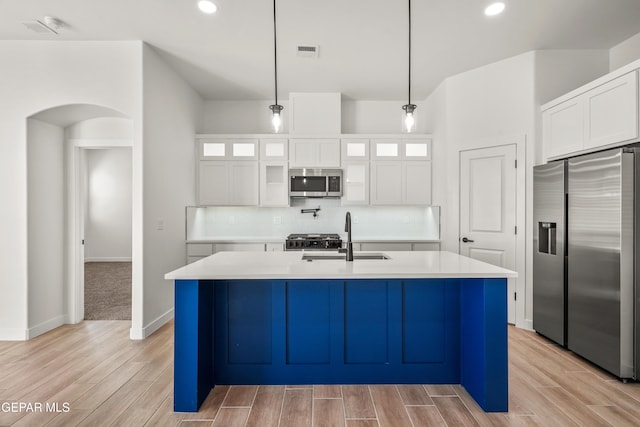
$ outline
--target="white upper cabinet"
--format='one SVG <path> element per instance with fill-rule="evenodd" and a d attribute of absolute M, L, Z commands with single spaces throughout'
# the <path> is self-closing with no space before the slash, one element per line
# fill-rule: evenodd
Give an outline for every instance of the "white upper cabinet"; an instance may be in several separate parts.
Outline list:
<path fill-rule="evenodd" d="M 432 151 L 431 139 L 403 139 L 402 142 L 403 160 L 431 160 L 431 149 Z"/>
<path fill-rule="evenodd" d="M 240 138 L 236 139 L 216 138 L 197 138 L 200 156 L 200 160 L 257 160 L 259 152 L 258 149 L 258 139 L 254 138 Z"/>
<path fill-rule="evenodd" d="M 289 120 L 290 128 L 289 133 L 293 135 L 336 135 L 341 133 L 341 93 L 290 93 L 290 104 Z"/>
<path fill-rule="evenodd" d="M 583 105 L 579 98 L 574 98 L 547 110 L 543 114 L 543 137 L 547 146 L 548 157 L 553 157 L 581 150 L 583 147 L 584 136 L 583 115 Z"/>
<path fill-rule="evenodd" d="M 198 204 L 208 206 L 257 206 L 259 199 L 258 162 L 230 161 L 200 161 L 199 166 L 198 193 L 199 198 Z"/>
<path fill-rule="evenodd" d="M 265 161 L 288 161 L 288 139 L 284 138 L 272 139 L 260 139 L 260 160 Z"/>
<path fill-rule="evenodd" d="M 379 139 L 371 139 L 371 160 L 431 160 L 431 139 L 425 138 L 418 139 L 388 138 L 383 138 Z"/>
<path fill-rule="evenodd" d="M 260 206 L 289 206 L 288 181 L 288 163 L 283 161 L 279 162 L 274 162 L 260 161 Z"/>
<path fill-rule="evenodd" d="M 404 162 L 402 171 L 403 175 L 403 186 L 402 203 L 408 205 L 431 205 L 431 161 L 424 161 L 422 162 Z"/>
<path fill-rule="evenodd" d="M 639 110 L 638 105 L 638 71 L 633 71 L 611 78 L 604 77 L 555 101 L 545 104 L 542 111 L 543 125 L 543 137 L 546 159 L 555 159 L 628 143 L 638 139 Z"/>
<path fill-rule="evenodd" d="M 198 203 L 201 205 L 229 205 L 229 168 L 227 162 L 213 161 L 200 161 L 198 169 L 199 174 L 198 179 Z"/>
<path fill-rule="evenodd" d="M 340 140 L 335 138 L 297 138 L 289 140 L 289 157 L 290 167 L 300 167 L 319 168 L 340 167 Z"/>
<path fill-rule="evenodd" d="M 402 161 L 381 161 L 377 162 L 371 162 L 370 196 L 372 205 L 401 205 L 403 202 L 403 186 Z"/>
<path fill-rule="evenodd" d="M 370 165 L 368 161 L 354 162 L 343 162 L 343 178 L 344 182 L 343 189 L 343 195 L 341 199 L 341 205 L 369 205 L 369 184 L 370 180 L 369 177 Z"/>
<path fill-rule="evenodd" d="M 342 162 L 359 161 L 368 161 L 370 157 L 370 150 L 369 139 L 361 138 L 343 138 L 341 141 Z"/>
<path fill-rule="evenodd" d="M 613 143 L 635 139 L 638 137 L 638 92 L 637 73 L 633 72 L 602 85 L 590 91 L 585 94 L 586 111 L 585 148 L 594 148 Z"/>

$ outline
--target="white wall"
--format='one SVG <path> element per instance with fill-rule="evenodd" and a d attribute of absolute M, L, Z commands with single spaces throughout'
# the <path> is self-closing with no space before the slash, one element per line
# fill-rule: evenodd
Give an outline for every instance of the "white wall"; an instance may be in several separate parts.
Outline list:
<path fill-rule="evenodd" d="M 0 57 L 2 61 L 2 77 L 0 81 L 0 186 L 0 199 L 4 203 L 0 213 L 0 267 L 1 274 L 0 287 L 0 339 L 25 339 L 30 326 L 27 309 L 28 236 L 27 171 L 27 118 L 39 112 L 53 107 L 70 104 L 91 104 L 104 106 L 121 112 L 132 119 L 134 124 L 134 143 L 141 143 L 141 114 L 142 108 L 141 89 L 141 42 L 98 42 L 0 41 Z"/>
<path fill-rule="evenodd" d="M 64 194 L 64 170 L 63 166 L 64 150 L 64 131 L 61 127 L 30 118 L 27 122 L 27 132 L 28 138 L 27 153 L 29 166 L 27 179 L 28 195 L 28 314 L 29 336 L 35 336 L 64 323 L 64 227 L 65 217 Z"/>
<path fill-rule="evenodd" d="M 206 100 L 203 105 L 202 121 L 197 130 L 197 133 L 272 133 L 271 120 L 272 115 L 268 107 L 274 103 L 274 100 L 244 101 Z M 281 112 L 283 133 L 288 131 L 289 104 L 288 100 L 279 100 L 277 102 L 285 108 Z"/>
<path fill-rule="evenodd" d="M 99 117 L 91 119 L 84 120 L 74 123 L 66 128 L 66 134 L 68 139 L 83 140 L 92 143 L 98 140 L 105 143 L 112 142 L 116 142 L 122 140 L 127 140 L 130 146 L 133 133 L 133 123 L 129 119 L 114 117 Z"/>
<path fill-rule="evenodd" d="M 634 35 L 626 40 L 611 48 L 609 52 L 609 70 L 611 71 L 615 70 L 640 58 L 640 33 Z"/>
<path fill-rule="evenodd" d="M 532 218 L 532 169 L 542 150 L 539 105 L 606 73 L 608 61 L 607 51 L 597 50 L 578 51 L 539 51 L 526 53 L 448 78 L 437 89 L 425 102 L 428 113 L 427 122 L 434 137 L 434 203 L 442 206 L 441 235 L 443 249 L 458 252 L 459 245 L 459 151 L 506 143 L 524 141 L 525 168 L 519 168 L 519 180 L 524 182 L 525 204 L 518 213 L 519 237 L 519 252 L 526 255 L 518 261 L 518 269 L 524 279 L 518 286 L 518 294 L 526 297 L 518 299 L 517 322 L 519 326 L 531 327 L 532 311 L 532 242 L 531 238 Z"/>
<path fill-rule="evenodd" d="M 86 149 L 87 195 L 85 229 L 85 261 L 131 261 L 132 251 L 132 167 L 131 150 L 127 148 L 118 148 L 114 149 Z"/>
<path fill-rule="evenodd" d="M 399 133 L 403 132 L 404 119 L 404 113 L 401 107 L 408 101 L 356 101 L 343 99 L 341 107 L 342 111 L 342 133 L 356 134 L 357 133 Z M 428 129 L 427 122 L 427 115 L 422 102 L 411 101 L 418 106 L 415 113 L 416 121 L 416 133 L 427 133 Z"/>
<path fill-rule="evenodd" d="M 195 150 L 194 135 L 197 131 L 202 114 L 203 103 L 199 95 L 180 78 L 158 55 L 150 46 L 144 44 L 143 55 L 144 146 L 143 152 L 144 164 L 144 288 L 133 295 L 134 300 L 141 298 L 144 303 L 144 312 L 141 327 L 133 323 L 131 334 L 134 339 L 144 337 L 171 318 L 173 311 L 173 283 L 164 279 L 164 274 L 183 265 L 185 258 L 185 206 L 195 204 Z"/>
<path fill-rule="evenodd" d="M 273 100 L 243 101 L 207 100 L 204 104 L 203 119 L 202 126 L 198 129 L 198 133 L 271 133 L 271 114 L 268 106 L 273 104 Z M 341 104 L 342 118 L 341 133 L 399 133 L 403 131 L 403 112 L 401 108 L 407 101 L 358 101 L 343 99 Z M 428 129 L 428 116 L 421 102 L 414 102 L 418 105 L 416 120 L 416 133 L 425 133 Z M 279 104 L 285 106 L 282 113 L 284 134 L 288 128 L 289 106 L 288 100 L 279 100 Z"/>

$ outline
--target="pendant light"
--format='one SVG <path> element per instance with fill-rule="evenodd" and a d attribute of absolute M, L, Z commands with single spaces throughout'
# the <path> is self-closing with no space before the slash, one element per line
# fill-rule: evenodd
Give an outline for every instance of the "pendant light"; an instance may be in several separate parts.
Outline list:
<path fill-rule="evenodd" d="M 277 134 L 279 132 L 282 124 L 281 113 L 284 107 L 278 104 L 277 74 L 277 54 L 276 31 L 276 0 L 273 0 L 273 14 L 274 36 L 274 70 L 275 104 L 268 106 L 272 113 L 272 119 L 271 119 L 273 131 Z"/>
<path fill-rule="evenodd" d="M 409 49 L 408 60 L 408 104 L 401 106 L 404 111 L 404 127 L 406 132 L 412 132 L 415 128 L 415 120 L 414 113 L 417 107 L 416 105 L 411 103 L 411 35 L 411 0 L 408 0 L 408 19 L 409 17 L 408 28 L 409 40 L 408 45 Z"/>

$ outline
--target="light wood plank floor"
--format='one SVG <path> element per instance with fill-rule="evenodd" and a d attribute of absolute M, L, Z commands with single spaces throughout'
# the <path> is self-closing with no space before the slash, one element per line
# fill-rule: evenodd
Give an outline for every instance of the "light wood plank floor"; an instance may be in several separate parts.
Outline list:
<path fill-rule="evenodd" d="M 212 391 L 199 413 L 172 413 L 172 368 L 173 324 L 167 324 L 145 341 L 128 340 L 129 321 L 89 321 L 76 325 L 67 325 L 28 342 L 0 342 L 0 426 L 132 426 L 265 427 L 342 426 L 346 427 L 491 426 L 640 426 L 640 384 L 623 384 L 610 375 L 533 333 L 509 327 L 510 395 L 510 413 L 485 414 L 461 387 L 456 385 L 410 385 L 218 386 Z M 43 412 L 11 412 L 11 402 L 43 405 Z M 46 403 L 58 403 L 58 412 L 46 412 Z"/>

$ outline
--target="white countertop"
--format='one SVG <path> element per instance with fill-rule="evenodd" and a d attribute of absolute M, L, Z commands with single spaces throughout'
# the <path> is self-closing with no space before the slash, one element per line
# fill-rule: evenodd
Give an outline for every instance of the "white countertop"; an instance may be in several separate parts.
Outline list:
<path fill-rule="evenodd" d="M 220 252 L 166 274 L 165 280 L 193 280 L 202 279 L 206 280 L 261 279 L 311 279 L 410 278 L 501 278 L 518 277 L 516 272 L 498 267 L 450 252 L 442 251 L 383 251 L 391 259 L 383 260 L 357 260 L 350 262 L 339 260 L 328 260 L 302 261 L 303 254 L 327 254 L 327 252 L 291 251 L 287 252 Z"/>

